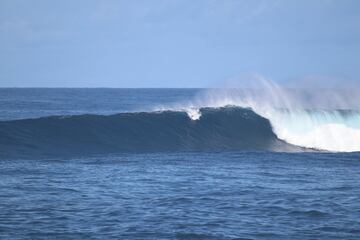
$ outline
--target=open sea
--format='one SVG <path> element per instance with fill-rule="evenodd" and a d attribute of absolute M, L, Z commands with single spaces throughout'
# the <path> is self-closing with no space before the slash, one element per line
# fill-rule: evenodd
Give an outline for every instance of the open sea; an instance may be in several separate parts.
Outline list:
<path fill-rule="evenodd" d="M 275 239 L 360 239 L 360 147 L 356 137 L 360 121 L 359 112 L 352 109 L 315 110 L 297 111 L 295 115 L 290 115 L 289 111 L 277 110 L 267 115 L 250 107 L 231 105 L 191 104 L 205 89 L 29 89 L 3 88 L 0 92 L 0 239 Z"/>

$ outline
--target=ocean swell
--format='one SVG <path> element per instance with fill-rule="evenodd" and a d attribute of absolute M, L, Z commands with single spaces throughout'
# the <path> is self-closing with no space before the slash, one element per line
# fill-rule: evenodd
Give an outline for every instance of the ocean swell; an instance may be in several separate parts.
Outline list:
<path fill-rule="evenodd" d="M 7 121 L 0 122 L 0 158 L 23 158 L 46 157 L 78 156 L 94 154 L 133 152 L 191 151 L 207 151 L 236 150 L 259 151 L 301 151 L 302 149 L 279 139 L 273 131 L 269 120 L 257 114 L 249 108 L 231 107 L 223 107 L 219 108 L 201 108 L 194 112 L 170 111 L 127 113 L 122 113 L 108 116 L 98 115 L 60 116 L 45 117 L 36 119 L 30 119 Z"/>

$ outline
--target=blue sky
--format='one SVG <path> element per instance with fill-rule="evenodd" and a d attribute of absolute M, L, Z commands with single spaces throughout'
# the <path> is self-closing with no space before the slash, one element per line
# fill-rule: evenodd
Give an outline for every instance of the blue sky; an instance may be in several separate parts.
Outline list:
<path fill-rule="evenodd" d="M 179 0 L 97 0 L 63 0 L 59 1 L 37 0 L 0 0 L 0 87 L 207 87 L 218 86 L 226 80 L 256 73 L 279 82 L 293 81 L 295 79 L 340 79 L 344 81 L 359 81 L 360 71 L 360 1 L 356 0 Z"/>

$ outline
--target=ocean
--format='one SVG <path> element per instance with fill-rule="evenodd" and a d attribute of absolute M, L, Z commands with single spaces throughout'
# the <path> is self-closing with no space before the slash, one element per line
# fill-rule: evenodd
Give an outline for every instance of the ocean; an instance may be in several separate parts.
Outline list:
<path fill-rule="evenodd" d="M 272 107 L 254 98 L 249 99 L 243 91 L 218 92 L 212 89 L 72 89 L 2 88 L 0 92 L 0 239 L 295 239 L 360 239 L 360 112 L 356 109 L 293 108 L 287 105 Z"/>

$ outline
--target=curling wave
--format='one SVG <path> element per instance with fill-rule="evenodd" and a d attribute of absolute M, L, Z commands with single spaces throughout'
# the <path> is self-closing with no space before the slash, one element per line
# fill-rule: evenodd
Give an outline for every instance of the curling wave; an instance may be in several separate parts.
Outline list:
<path fill-rule="evenodd" d="M 55 157 L 110 153 L 135 152 L 184 151 L 209 151 L 232 150 L 267 151 L 299 151 L 304 150 L 279 139 L 274 132 L 269 121 L 248 108 L 232 107 L 223 107 L 219 108 L 202 108 L 193 112 L 169 111 L 153 112 L 123 113 L 107 116 L 97 115 L 57 116 L 0 122 L 0 158 L 9 158 Z"/>
<path fill-rule="evenodd" d="M 268 119 L 274 132 L 278 138 L 290 144 L 306 148 L 313 149 L 336 152 L 355 152 L 360 151 L 360 111 L 356 110 L 319 110 L 289 109 L 281 109 L 273 108 L 256 105 L 252 105 L 252 109 L 261 116 Z M 194 108 L 189 108 L 188 113 L 189 117 L 195 120 L 201 118 L 201 113 Z"/>
<path fill-rule="evenodd" d="M 251 82 L 254 86 L 238 88 L 212 89 L 205 91 L 189 102 L 174 106 L 174 109 L 188 109 L 189 116 L 195 119 L 201 118 L 201 113 L 195 109 L 206 107 L 212 107 L 217 108 L 227 106 L 234 106 L 246 108 L 250 108 L 257 114 L 268 120 L 274 132 L 278 138 L 288 143 L 301 147 L 334 152 L 353 152 L 360 151 L 360 101 L 358 88 L 350 89 L 288 89 L 261 77 L 258 77 Z"/>

